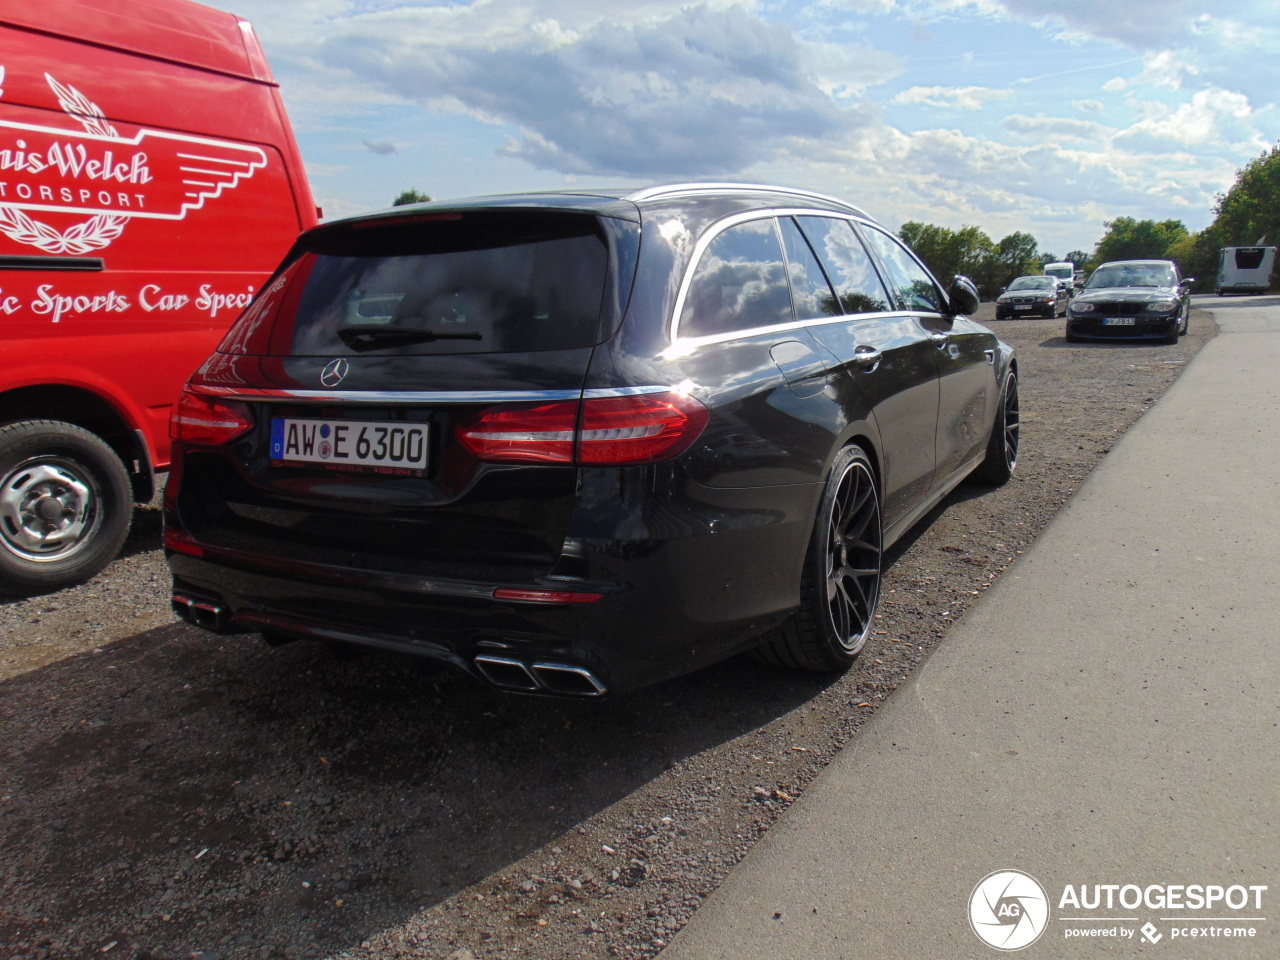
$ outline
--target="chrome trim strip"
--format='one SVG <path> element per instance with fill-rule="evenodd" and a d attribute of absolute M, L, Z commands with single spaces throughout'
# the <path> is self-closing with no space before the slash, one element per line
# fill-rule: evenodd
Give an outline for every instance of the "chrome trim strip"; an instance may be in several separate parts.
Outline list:
<path fill-rule="evenodd" d="M 224 399 L 274 403 L 284 403 L 300 400 L 315 400 L 352 405 L 375 404 L 425 404 L 538 402 L 632 396 L 666 392 L 673 388 L 666 385 L 653 385 L 575 390 L 413 391 L 374 391 L 356 390 L 346 391 L 235 387 L 224 387 L 209 385 L 194 385 L 195 392 Z"/>
<path fill-rule="evenodd" d="M 662 356 L 668 359 L 675 359 L 703 346 L 725 343 L 765 335 L 849 322 L 858 323 L 869 320 L 918 319 L 922 317 L 941 317 L 941 314 L 930 314 L 908 311 L 886 311 L 877 313 L 851 314 L 798 321 L 788 324 L 775 325 L 700 337 L 682 337 L 675 340 L 663 351 Z"/>

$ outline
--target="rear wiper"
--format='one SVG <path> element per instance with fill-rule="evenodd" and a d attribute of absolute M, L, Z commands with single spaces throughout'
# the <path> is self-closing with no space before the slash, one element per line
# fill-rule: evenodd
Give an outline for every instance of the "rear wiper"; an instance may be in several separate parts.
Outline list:
<path fill-rule="evenodd" d="M 401 326 L 396 324 L 361 324 L 340 326 L 336 333 L 348 347 L 357 351 L 383 348 L 390 346 L 430 342 L 447 339 L 460 340 L 483 340 L 482 334 L 478 332 L 438 332 L 422 328 Z"/>

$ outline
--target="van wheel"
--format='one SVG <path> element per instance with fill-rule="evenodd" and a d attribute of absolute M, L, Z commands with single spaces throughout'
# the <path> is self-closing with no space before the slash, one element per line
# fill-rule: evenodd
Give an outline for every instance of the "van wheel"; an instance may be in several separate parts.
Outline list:
<path fill-rule="evenodd" d="M 126 539 L 133 515 L 130 479 L 121 460 L 103 440 L 81 427 L 58 421 L 38 420 L 13 423 L 0 427 L 0 587 L 13 592 L 43 591 L 81 582 L 97 574 L 114 558 Z"/>
<path fill-rule="evenodd" d="M 801 579 L 801 607 L 757 652 L 758 658 L 772 665 L 819 671 L 838 671 L 848 669 L 862 650 L 871 631 L 880 592 L 882 573 L 882 519 L 877 486 L 868 456 L 858 447 L 849 445 L 836 456 L 821 501 Z"/>

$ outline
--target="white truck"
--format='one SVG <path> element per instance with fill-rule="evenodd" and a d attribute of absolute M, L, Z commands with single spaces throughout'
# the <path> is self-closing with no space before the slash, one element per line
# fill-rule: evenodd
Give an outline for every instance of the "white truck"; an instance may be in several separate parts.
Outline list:
<path fill-rule="evenodd" d="M 1079 287 L 1074 263 L 1069 261 L 1047 263 L 1043 267 L 1043 274 L 1057 278 L 1067 289 L 1069 294 L 1073 295 Z"/>
<path fill-rule="evenodd" d="M 1276 251 L 1276 247 L 1259 245 L 1248 247 L 1226 247 L 1221 249 L 1216 291 L 1220 295 L 1228 293 L 1252 293 L 1265 292 L 1270 288 Z"/>

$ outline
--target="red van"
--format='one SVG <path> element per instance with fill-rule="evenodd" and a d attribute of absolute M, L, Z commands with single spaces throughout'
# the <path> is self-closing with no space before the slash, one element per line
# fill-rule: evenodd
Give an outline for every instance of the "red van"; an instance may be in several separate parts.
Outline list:
<path fill-rule="evenodd" d="M 279 92 L 251 26 L 241 18 L 182 0 L 0 0 L 0 588 L 25 593 L 81 581 L 97 573 L 116 555 L 128 532 L 134 502 L 150 501 L 157 472 L 169 466 L 168 419 L 182 384 L 205 358 L 302 230 L 317 223 L 317 213 Z"/>

